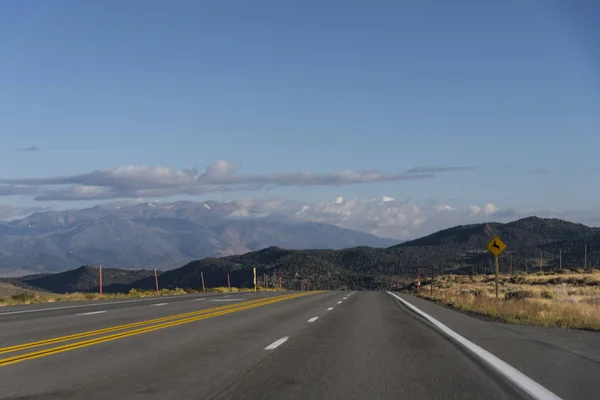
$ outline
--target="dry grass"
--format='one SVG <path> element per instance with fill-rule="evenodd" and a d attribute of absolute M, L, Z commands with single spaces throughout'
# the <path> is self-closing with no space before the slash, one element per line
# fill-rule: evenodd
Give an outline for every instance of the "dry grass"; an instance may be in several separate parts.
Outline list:
<path fill-rule="evenodd" d="M 17 288 L 17 292 L 9 295 L 4 294 L 4 297 L 0 297 L 0 307 L 4 306 L 67 301 L 100 300 L 138 298 L 157 296 L 156 290 L 140 290 L 132 289 L 127 293 L 105 294 L 101 295 L 98 293 L 81 293 L 59 294 L 36 292 L 20 289 Z M 163 289 L 157 294 L 160 296 L 173 296 L 200 292 L 203 290 L 185 289 L 176 288 L 172 290 L 167 289 Z M 218 287 L 214 288 L 206 288 L 206 292 L 220 293 L 229 292 L 228 287 Z M 231 292 L 247 292 L 254 291 L 254 289 L 240 288 L 231 287 Z M 281 291 L 286 289 L 268 289 L 269 292 L 274 291 Z M 265 289 L 259 288 L 260 292 Z"/>
<path fill-rule="evenodd" d="M 535 274 L 514 276 L 502 275 L 499 280 L 499 299 L 495 298 L 494 275 L 465 276 L 445 275 L 436 278 L 432 296 L 430 281 L 421 286 L 421 297 L 430 299 L 459 310 L 479 314 L 510 323 L 538 325 L 552 327 L 600 330 L 600 273 L 596 272 L 587 273 Z"/>

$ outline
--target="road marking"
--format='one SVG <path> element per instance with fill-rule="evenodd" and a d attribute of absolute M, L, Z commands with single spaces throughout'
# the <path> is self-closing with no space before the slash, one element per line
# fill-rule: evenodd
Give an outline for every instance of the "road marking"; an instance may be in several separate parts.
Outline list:
<path fill-rule="evenodd" d="M 146 299 L 141 299 L 125 301 L 103 302 L 104 303 L 90 304 L 78 305 L 57 307 L 26 310 L 7 312 L 0 313 L 0 316 L 7 315 L 30 313 L 48 311 L 68 309 L 90 307 L 95 307 L 108 305 L 133 303 L 147 301 L 152 301 L 157 299 L 155 298 L 150 298 Z"/>
<path fill-rule="evenodd" d="M 334 309 L 334 307 L 330 307 L 326 310 L 329 311 L 330 311 Z"/>
<path fill-rule="evenodd" d="M 59 337 L 2 348 L 0 348 L 0 354 L 2 354 L 29 349 L 37 347 L 69 341 L 123 330 L 133 328 L 137 328 L 152 324 L 160 323 L 217 312 L 232 309 L 238 309 L 250 305 L 267 303 L 269 300 L 261 299 L 255 299 L 242 303 L 227 305 L 180 314 L 174 315 L 117 326 Z M 291 296 L 289 295 L 284 295 L 271 298 L 273 299 L 279 299 Z"/>
<path fill-rule="evenodd" d="M 197 299 L 194 300 L 198 301 L 202 301 L 207 299 L 204 298 L 201 298 Z"/>
<path fill-rule="evenodd" d="M 275 349 L 287 341 L 289 337 L 286 336 L 279 339 L 274 342 L 266 347 L 265 346 L 265 350 L 273 350 Z"/>
<path fill-rule="evenodd" d="M 105 313 L 108 311 L 93 311 L 95 312 L 91 312 L 76 314 L 79 315 L 93 315 L 98 314 Z"/>
<path fill-rule="evenodd" d="M 316 317 L 311 318 L 307 321 L 310 323 L 314 322 L 319 318 L 318 316 Z"/>
<path fill-rule="evenodd" d="M 278 302 L 308 295 L 312 293 L 302 293 L 298 294 L 276 297 L 260 302 L 249 302 L 242 306 L 238 305 L 217 312 L 174 321 L 145 327 L 133 330 L 73 343 L 23 354 L 7 358 L 0 359 L 0 367 L 9 365 L 24 361 L 61 353 L 77 349 L 149 332 L 175 326 L 236 312 Z M 33 344 L 25 344 L 8 348 L 0 349 L 0 353 L 8 352 L 12 352 L 26 348 Z M 39 346 L 41 342 L 37 342 L 32 345 Z"/>
<path fill-rule="evenodd" d="M 163 306 L 169 304 L 167 303 L 159 303 L 151 305 L 152 306 Z"/>
<path fill-rule="evenodd" d="M 342 301 L 338 301 L 337 304 L 342 304 Z"/>
<path fill-rule="evenodd" d="M 387 293 L 397 299 L 407 307 L 426 319 L 447 335 L 485 362 L 500 374 L 531 396 L 537 400 L 560 400 L 562 399 L 516 369 L 492 354 L 452 330 L 448 327 L 410 303 L 395 294 L 388 291 Z"/>
<path fill-rule="evenodd" d="M 236 301 L 240 301 L 244 299 L 235 298 L 233 299 L 220 299 L 210 300 L 213 302 L 219 302 Z"/>

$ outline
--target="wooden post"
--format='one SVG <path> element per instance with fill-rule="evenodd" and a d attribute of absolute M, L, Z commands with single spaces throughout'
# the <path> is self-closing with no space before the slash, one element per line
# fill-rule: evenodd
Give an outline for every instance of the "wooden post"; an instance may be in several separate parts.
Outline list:
<path fill-rule="evenodd" d="M 102 270 L 102 266 L 100 263 L 99 270 L 99 293 L 102 297 L 103 293 L 103 283 Z"/>
<path fill-rule="evenodd" d="M 540 272 L 543 272 L 543 259 L 542 252 L 540 249 Z"/>
<path fill-rule="evenodd" d="M 498 256 L 496 256 L 495 259 L 495 285 L 496 299 L 500 298 L 499 297 L 499 263 Z"/>
<path fill-rule="evenodd" d="M 279 281 L 280 285 L 279 286 L 281 290 L 282 288 L 282 275 L 280 275 L 280 283 Z"/>
<path fill-rule="evenodd" d="M 434 274 L 434 269 L 432 265 L 431 270 L 431 283 L 430 292 L 430 296 L 433 297 L 433 290 Z"/>
<path fill-rule="evenodd" d="M 203 274 L 203 271 L 201 271 L 201 275 L 202 289 L 203 293 L 205 293 L 205 286 Z"/>
<path fill-rule="evenodd" d="M 562 249 L 559 249 L 559 269 L 562 270 Z"/>
<path fill-rule="evenodd" d="M 231 274 L 227 273 L 227 277 L 228 285 L 229 292 L 233 291 L 231 290 L 230 275 Z"/>
<path fill-rule="evenodd" d="M 157 296 L 159 293 L 159 287 L 157 273 L 156 269 L 154 269 L 155 284 Z"/>
<path fill-rule="evenodd" d="M 266 292 L 268 289 L 268 281 L 267 274 L 264 274 L 265 290 Z"/>
<path fill-rule="evenodd" d="M 420 268 L 418 268 L 418 277 L 417 286 L 418 296 L 420 293 Z"/>
<path fill-rule="evenodd" d="M 584 269 L 587 269 L 587 245 L 585 245 L 584 248 Z"/>

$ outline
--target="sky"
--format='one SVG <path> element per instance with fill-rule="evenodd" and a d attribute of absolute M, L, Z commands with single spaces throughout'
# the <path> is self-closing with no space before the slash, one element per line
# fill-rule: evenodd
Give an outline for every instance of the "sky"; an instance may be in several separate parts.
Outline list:
<path fill-rule="evenodd" d="M 509 220 L 528 215 L 555 216 L 600 226 L 600 3 L 592 0 L 421 1 L 293 0 L 222 0 L 217 2 L 134 0 L 77 1 L 7 0 L 0 2 L 0 219 L 12 219 L 37 210 L 81 208 L 112 201 L 142 201 L 209 200 L 277 204 L 309 207 L 303 218 L 330 222 L 393 237 L 410 237 L 473 220 Z"/>

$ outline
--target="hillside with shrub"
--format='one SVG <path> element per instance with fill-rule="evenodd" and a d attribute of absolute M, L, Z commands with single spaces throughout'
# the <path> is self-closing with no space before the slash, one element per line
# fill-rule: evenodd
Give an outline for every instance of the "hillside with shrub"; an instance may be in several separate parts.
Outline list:
<path fill-rule="evenodd" d="M 240 255 L 216 258 L 206 258 L 191 262 L 179 268 L 160 273 L 160 286 L 166 288 L 201 288 L 201 271 L 207 287 L 226 286 L 228 272 L 234 287 L 253 287 L 253 268 L 257 268 L 258 284 L 264 286 L 264 277 L 267 276 L 269 286 L 282 286 L 289 289 L 313 288 L 324 289 L 378 289 L 389 288 L 399 281 L 415 278 L 420 267 L 424 276 L 429 276 L 433 267 L 435 274 L 451 273 L 465 275 L 492 273 L 494 268 L 493 259 L 484 246 L 497 234 L 509 247 L 500 257 L 501 272 L 511 272 L 511 261 L 513 274 L 540 270 L 540 253 L 543 271 L 560 269 L 559 251 L 562 251 L 562 265 L 566 268 L 584 268 L 584 248 L 587 244 L 587 264 L 591 269 L 600 267 L 600 229 L 560 220 L 531 217 L 506 224 L 492 223 L 458 226 L 389 248 L 356 247 L 339 250 L 292 250 L 272 247 Z M 98 289 L 98 270 L 90 267 L 83 267 L 76 270 L 55 274 L 21 278 L 20 282 L 43 289 L 62 292 L 75 291 L 94 291 Z M 130 271 L 114 269 L 104 269 L 104 287 L 107 292 L 127 291 L 132 288 L 153 289 L 155 284 L 152 271 Z"/>

